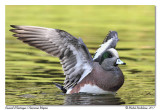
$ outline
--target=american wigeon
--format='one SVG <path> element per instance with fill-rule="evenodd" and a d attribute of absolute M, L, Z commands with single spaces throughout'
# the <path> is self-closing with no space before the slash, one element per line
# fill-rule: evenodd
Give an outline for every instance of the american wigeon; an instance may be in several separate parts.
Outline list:
<path fill-rule="evenodd" d="M 118 40 L 118 35 L 116 31 L 110 31 L 104 40 L 102 45 L 101 46 L 96 52 L 93 58 L 91 56 L 86 46 L 83 42 L 81 38 L 78 39 L 74 37 L 70 34 L 62 30 L 41 27 L 31 26 L 25 26 L 11 25 L 14 29 L 9 30 L 17 34 L 13 34 L 14 37 L 16 37 L 23 42 L 35 47 L 46 52 L 51 55 L 58 57 L 59 57 L 61 63 L 63 68 L 64 73 L 66 77 L 64 82 L 64 86 L 59 85 L 61 84 L 53 83 L 60 89 L 67 94 L 70 94 L 82 92 L 98 94 L 115 94 L 118 89 L 123 85 L 124 81 L 124 77 L 122 72 L 118 66 L 119 63 L 123 65 L 126 64 L 122 62 L 119 58 L 118 52 L 115 49 L 117 43 L 119 39 Z"/>

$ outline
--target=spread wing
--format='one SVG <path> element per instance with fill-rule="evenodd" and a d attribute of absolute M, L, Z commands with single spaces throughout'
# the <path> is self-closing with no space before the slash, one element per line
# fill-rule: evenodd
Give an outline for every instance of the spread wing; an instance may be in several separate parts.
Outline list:
<path fill-rule="evenodd" d="M 67 90 L 68 89 L 71 87 L 72 87 L 82 80 L 85 76 L 91 72 L 92 68 L 93 61 L 91 56 L 87 48 L 83 42 L 80 38 L 78 39 L 74 37 L 68 33 L 62 30 L 56 29 L 47 28 L 32 26 L 23 26 L 11 25 L 14 29 L 9 30 L 17 34 L 13 34 L 13 36 L 22 41 L 45 52 L 51 55 L 59 57 L 60 60 L 64 71 L 64 73 L 66 76 L 66 78 L 64 82 L 64 86 Z"/>
<path fill-rule="evenodd" d="M 101 48 L 98 48 L 93 58 L 94 61 L 99 62 L 102 54 L 108 49 L 111 48 L 115 48 L 118 41 L 119 41 L 118 37 L 118 33 L 115 31 L 109 31 L 109 32 L 106 37 L 102 43 L 104 43 L 99 47 Z"/>

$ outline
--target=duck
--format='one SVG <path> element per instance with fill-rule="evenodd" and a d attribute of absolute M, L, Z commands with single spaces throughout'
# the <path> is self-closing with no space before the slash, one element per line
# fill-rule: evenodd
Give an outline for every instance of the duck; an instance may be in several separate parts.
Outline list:
<path fill-rule="evenodd" d="M 55 57 L 59 57 L 64 72 L 65 78 L 63 85 L 53 82 L 56 86 L 57 87 L 62 90 L 63 93 L 68 94 L 82 93 L 99 94 L 116 94 L 116 93 L 122 86 L 124 82 L 124 77 L 123 73 L 119 67 L 117 66 L 120 65 L 125 65 L 127 64 L 120 60 L 117 50 L 115 48 L 119 40 L 117 31 L 109 31 L 109 32 L 98 49 L 97 50 L 93 57 L 93 59 L 87 47 L 81 38 L 77 38 L 73 36 L 67 32 L 63 30 L 34 26 L 11 25 L 9 25 L 13 28 L 9 30 L 14 33 L 13 36 L 25 43 L 29 45 L 37 48 Z"/>

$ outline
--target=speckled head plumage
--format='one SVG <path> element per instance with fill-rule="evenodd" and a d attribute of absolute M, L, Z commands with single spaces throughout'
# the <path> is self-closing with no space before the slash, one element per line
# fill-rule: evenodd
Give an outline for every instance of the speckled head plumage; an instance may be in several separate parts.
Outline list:
<path fill-rule="evenodd" d="M 117 66 L 119 64 L 125 65 L 125 63 L 120 60 L 119 57 L 118 52 L 113 48 L 111 48 L 109 49 L 102 54 L 101 59 L 99 63 L 102 67 L 102 68 L 106 70 L 110 70 Z"/>

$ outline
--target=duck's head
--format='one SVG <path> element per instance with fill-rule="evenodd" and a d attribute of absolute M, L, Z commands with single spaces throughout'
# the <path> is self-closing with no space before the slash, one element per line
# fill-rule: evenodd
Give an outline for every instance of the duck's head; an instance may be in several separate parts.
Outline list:
<path fill-rule="evenodd" d="M 118 67 L 116 66 L 120 64 L 123 65 L 127 64 L 123 62 L 122 62 L 119 57 L 118 52 L 113 48 L 111 48 L 109 49 L 102 54 L 101 59 L 99 63 L 102 67 L 103 69 L 108 70 L 113 69 L 111 68 Z"/>

